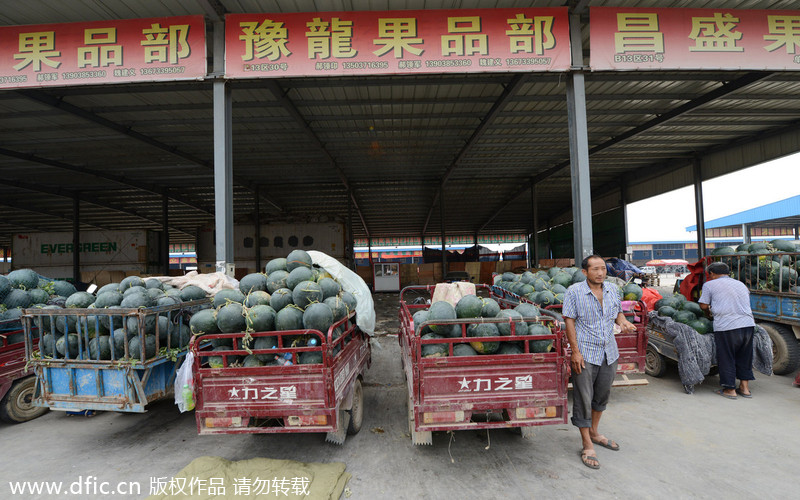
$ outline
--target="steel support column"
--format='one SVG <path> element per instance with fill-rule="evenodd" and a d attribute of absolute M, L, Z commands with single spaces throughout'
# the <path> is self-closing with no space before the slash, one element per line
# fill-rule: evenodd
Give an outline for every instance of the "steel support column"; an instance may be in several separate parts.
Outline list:
<path fill-rule="evenodd" d="M 80 282 L 80 198 L 77 192 L 73 198 L 73 277 L 75 285 Z"/>
<path fill-rule="evenodd" d="M 260 205 L 260 186 L 256 185 L 254 195 L 254 209 L 255 239 L 255 272 L 262 272 L 261 237 L 261 228 Z"/>
<path fill-rule="evenodd" d="M 800 226 L 794 226 L 794 239 L 796 240 L 800 239 Z"/>
<path fill-rule="evenodd" d="M 353 220 L 353 201 L 352 192 L 348 189 L 348 207 L 347 236 L 347 245 L 346 256 L 349 267 L 354 270 L 356 266 L 355 261 L 354 241 Z"/>
<path fill-rule="evenodd" d="M 213 83 L 214 158 L 215 206 L 216 260 L 216 271 L 234 276 L 233 208 L 232 126 L 232 99 L 229 83 L 223 79 L 224 69 L 224 22 L 214 22 L 214 74 L 217 78 Z"/>
<path fill-rule="evenodd" d="M 531 253 L 531 267 L 538 267 L 538 263 L 540 258 L 539 252 L 538 235 L 539 230 L 538 219 L 538 204 L 536 198 L 536 183 L 532 181 L 531 184 L 531 199 L 532 221 L 532 244 L 529 244 L 529 249 Z"/>
<path fill-rule="evenodd" d="M 622 213 L 622 220 L 624 231 L 624 236 L 625 240 L 624 245 L 625 249 L 624 253 L 628 255 L 629 240 L 627 211 L 628 197 L 628 190 L 623 179 L 620 179 L 620 202 Z"/>
<path fill-rule="evenodd" d="M 448 267 L 446 249 L 446 239 L 445 216 L 444 186 L 444 181 L 440 185 L 440 194 L 439 198 L 440 206 L 441 238 L 442 260 L 442 281 L 443 283 L 448 272 Z"/>
<path fill-rule="evenodd" d="M 577 266 L 583 258 L 593 253 L 591 197 L 588 138 L 586 107 L 585 82 L 583 70 L 578 69 L 570 72 L 567 76 L 566 85 L 570 155 L 570 163 L 572 194 L 573 238 L 575 262 Z M 581 25 L 579 16 L 572 14 L 570 18 L 570 36 L 572 47 L 572 68 L 583 68 Z"/>
<path fill-rule="evenodd" d="M 548 259 L 552 259 L 553 257 L 552 245 L 551 234 L 551 223 L 549 219 L 546 222 L 546 227 L 547 225 L 546 231 L 547 253 Z M 575 265 L 578 266 L 580 265 L 580 262 L 576 262 Z"/>
<path fill-rule="evenodd" d="M 169 217 L 168 213 L 169 205 L 169 197 L 166 191 L 162 196 L 162 237 L 160 253 L 162 261 L 162 273 L 164 276 L 168 276 L 170 267 L 169 258 Z"/>
<path fill-rule="evenodd" d="M 746 244 L 750 244 L 751 242 L 750 226 L 747 224 L 742 224 L 742 231 L 743 243 Z"/>
<path fill-rule="evenodd" d="M 706 256 L 705 233 L 703 201 L 702 186 L 702 181 L 701 160 L 696 157 L 693 161 L 694 189 L 694 197 L 696 220 L 698 251 L 698 259 L 702 259 Z"/>

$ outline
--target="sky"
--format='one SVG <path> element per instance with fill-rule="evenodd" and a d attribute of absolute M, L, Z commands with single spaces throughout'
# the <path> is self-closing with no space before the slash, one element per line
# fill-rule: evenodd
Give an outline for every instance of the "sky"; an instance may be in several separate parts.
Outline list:
<path fill-rule="evenodd" d="M 800 153 L 798 153 L 703 182 L 704 218 L 706 222 L 722 217 L 795 196 L 800 194 Z M 687 232 L 685 228 L 695 224 L 694 190 L 693 185 L 627 205 L 628 237 L 630 243 L 660 241 L 696 240 L 697 232 Z"/>

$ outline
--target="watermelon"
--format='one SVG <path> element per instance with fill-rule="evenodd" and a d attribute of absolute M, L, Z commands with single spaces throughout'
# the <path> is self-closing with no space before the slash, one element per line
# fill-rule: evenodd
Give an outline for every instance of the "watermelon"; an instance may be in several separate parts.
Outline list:
<path fill-rule="evenodd" d="M 247 330 L 250 331 L 261 332 L 274 330 L 275 325 L 276 311 L 271 307 L 267 305 L 258 305 L 246 310 L 246 322 Z"/>
<path fill-rule="evenodd" d="M 480 315 L 482 317 L 495 317 L 501 310 L 499 305 L 494 299 L 490 298 L 481 298 L 482 304 Z"/>
<path fill-rule="evenodd" d="M 421 344 L 421 351 L 422 357 L 444 357 L 448 356 L 448 343 L 440 343 L 438 344 Z M 434 333 L 430 333 L 421 337 L 422 340 L 442 339 L 441 336 Z"/>
<path fill-rule="evenodd" d="M 664 317 L 673 317 L 677 313 L 676 309 L 670 306 L 665 305 L 658 308 L 658 315 Z"/>
<path fill-rule="evenodd" d="M 480 316 L 483 305 L 483 303 L 481 299 L 475 295 L 465 295 L 460 299 L 456 305 L 455 310 L 457 318 L 476 318 Z"/>
<path fill-rule="evenodd" d="M 147 288 L 146 291 L 147 295 L 152 299 L 154 304 L 157 303 L 158 299 L 159 299 L 166 296 L 163 290 L 162 290 L 158 288 Z"/>
<path fill-rule="evenodd" d="M 314 272 L 309 268 L 300 266 L 296 268 L 290 272 L 286 279 L 287 288 L 294 290 L 295 287 L 302 282 L 307 281 L 315 282 Z"/>
<path fill-rule="evenodd" d="M 286 258 L 276 258 L 271 260 L 266 264 L 265 269 L 265 274 L 268 276 L 274 272 L 280 270 L 287 271 L 287 262 Z"/>
<path fill-rule="evenodd" d="M 768 244 L 765 242 L 756 242 L 751 244 L 748 250 L 749 254 L 756 254 L 756 252 L 763 251 L 768 251 Z"/>
<path fill-rule="evenodd" d="M 544 324 L 540 323 L 530 323 L 528 331 L 528 335 L 548 335 L 552 334 L 551 330 Z"/>
<path fill-rule="evenodd" d="M 165 290 L 165 295 L 167 296 L 176 298 L 179 302 L 182 301 L 181 294 L 181 290 L 176 288 L 169 288 Z"/>
<path fill-rule="evenodd" d="M 255 291 L 267 291 L 267 275 L 260 273 L 250 273 L 242 278 L 239 282 L 239 290 L 245 295 Z"/>
<path fill-rule="evenodd" d="M 517 342 L 502 342 L 500 347 L 496 353 L 497 354 L 520 354 L 524 352 L 520 347 Z"/>
<path fill-rule="evenodd" d="M 106 292 L 98 294 L 95 303 L 96 307 L 101 308 L 106 308 L 115 305 L 120 305 L 123 299 L 123 294 L 118 291 L 106 291 Z"/>
<path fill-rule="evenodd" d="M 281 288 L 274 291 L 270 297 L 270 305 L 276 312 L 279 311 L 288 305 L 293 304 L 292 291 L 286 288 Z"/>
<path fill-rule="evenodd" d="M 427 310 L 420 310 L 415 312 L 412 318 L 415 330 L 419 329 L 420 325 L 428 320 L 429 315 Z M 420 336 L 431 332 L 430 326 L 424 326 L 419 333 Z"/>
<path fill-rule="evenodd" d="M 522 320 L 522 316 L 518 311 L 511 309 L 507 309 L 500 312 L 496 317 L 499 318 L 510 318 L 514 323 L 514 328 L 516 335 L 527 335 L 528 331 L 527 324 Z M 512 334 L 511 323 L 498 323 L 495 325 L 500 335 L 507 336 Z"/>
<path fill-rule="evenodd" d="M 547 270 L 547 272 L 548 276 L 552 279 L 556 274 L 562 271 L 560 267 L 554 266 Z"/>
<path fill-rule="evenodd" d="M 536 279 L 535 275 L 530 271 L 526 271 L 522 273 L 520 277 L 520 281 L 526 284 L 532 284 L 535 279 Z"/>
<path fill-rule="evenodd" d="M 180 304 L 180 299 L 177 297 L 165 295 L 156 300 L 155 305 L 160 307 L 163 306 L 172 306 Z"/>
<path fill-rule="evenodd" d="M 686 311 L 682 310 L 677 312 L 673 315 L 672 319 L 677 322 L 688 324 L 698 318 L 690 311 Z"/>
<path fill-rule="evenodd" d="M 137 276 L 130 276 L 123 279 L 120 283 L 120 290 L 123 292 L 129 288 L 136 286 L 140 287 L 145 288 L 145 284 L 143 279 Z"/>
<path fill-rule="evenodd" d="M 221 332 L 226 333 L 244 332 L 246 329 L 246 322 L 243 305 L 237 302 L 231 302 L 219 308 L 216 316 L 217 326 Z"/>
<path fill-rule="evenodd" d="M 24 290 L 15 288 L 14 287 L 6 296 L 3 302 L 7 309 L 22 308 L 27 308 L 32 305 L 30 293 Z"/>
<path fill-rule="evenodd" d="M 543 291 L 539 292 L 537 302 L 540 306 L 545 307 L 549 305 L 553 305 L 555 302 L 555 296 L 552 292 L 548 290 Z"/>
<path fill-rule="evenodd" d="M 303 352 L 299 354 L 298 359 L 298 364 L 321 364 L 323 361 L 323 355 L 321 351 L 311 351 L 309 352 Z"/>
<path fill-rule="evenodd" d="M 249 355 L 245 357 L 245 358 L 242 364 L 243 367 L 257 367 L 264 366 L 264 362 L 261 361 L 257 356 L 253 355 Z"/>
<path fill-rule="evenodd" d="M 667 306 L 675 309 L 679 307 L 680 302 L 674 295 L 669 297 L 665 297 L 655 302 L 655 309 L 657 310 L 662 307 Z"/>
<path fill-rule="evenodd" d="M 431 306 L 428 311 L 428 321 L 434 321 L 453 320 L 457 319 L 456 312 L 452 305 L 450 303 L 443 301 L 439 301 L 431 304 Z M 430 325 L 431 332 L 443 335 L 451 331 L 450 325 Z"/>
<path fill-rule="evenodd" d="M 791 241 L 783 239 L 774 239 L 769 244 L 778 252 L 796 252 L 797 250 Z"/>
<path fill-rule="evenodd" d="M 633 283 L 627 283 L 623 288 L 623 292 L 621 296 L 623 300 L 630 301 L 637 301 L 641 299 L 643 294 L 643 291 L 641 287 Z"/>
<path fill-rule="evenodd" d="M 123 297 L 127 297 L 133 294 L 146 293 L 148 293 L 146 288 L 141 286 L 135 285 L 131 286 L 123 291 Z"/>
<path fill-rule="evenodd" d="M 281 270 L 277 270 L 268 275 L 267 280 L 267 290 L 271 295 L 277 290 L 283 288 L 287 288 L 287 279 L 289 275 L 288 271 Z"/>
<path fill-rule="evenodd" d="M 312 281 L 302 281 L 293 289 L 292 296 L 294 304 L 302 308 L 304 308 L 315 302 L 322 302 L 323 298 L 323 293 L 320 285 Z"/>
<path fill-rule="evenodd" d="M 4 276 L 0 276 L 0 301 L 2 301 L 12 289 L 11 285 L 8 279 Z"/>
<path fill-rule="evenodd" d="M 133 359 L 142 359 L 140 335 L 136 335 L 130 339 L 128 346 L 129 352 L 129 357 Z M 154 335 L 144 335 L 144 359 L 152 358 L 156 353 L 156 339 Z"/>
<path fill-rule="evenodd" d="M 453 347 L 453 356 L 473 356 L 478 355 L 477 351 L 469 344 L 458 344 Z"/>
<path fill-rule="evenodd" d="M 120 305 L 123 308 L 144 308 L 151 307 L 154 303 L 153 299 L 146 293 L 134 293 L 124 297 Z"/>
<path fill-rule="evenodd" d="M 330 307 L 323 303 L 316 303 L 308 305 L 303 314 L 303 328 L 317 330 L 325 334 L 332 325 L 334 321 L 334 317 Z"/>
<path fill-rule="evenodd" d="M 697 317 L 704 317 L 704 312 L 698 303 L 688 301 L 683 303 L 681 307 L 681 311 L 689 311 L 693 313 Z"/>
<path fill-rule="evenodd" d="M 192 333 L 196 335 L 212 334 L 220 332 L 216 322 L 216 310 L 212 309 L 203 309 L 194 314 L 190 319 L 189 325 Z"/>
<path fill-rule="evenodd" d="M 502 275 L 502 280 L 504 281 L 511 282 L 515 282 L 519 280 L 520 278 L 519 276 L 511 272 L 504 272 Z"/>
<path fill-rule="evenodd" d="M 39 277 L 37 273 L 30 269 L 18 269 L 10 272 L 7 276 L 7 278 L 12 288 L 23 290 L 30 290 L 38 287 L 39 283 Z"/>
<path fill-rule="evenodd" d="M 303 315 L 304 311 L 295 305 L 291 305 L 281 309 L 276 315 L 275 326 L 276 330 L 282 331 L 295 330 L 299 330 L 303 329 Z"/>
<path fill-rule="evenodd" d="M 55 344 L 56 352 L 62 357 L 67 357 L 67 349 L 69 358 L 74 358 L 78 357 L 78 348 L 79 344 L 78 335 L 71 332 L 70 334 L 59 337 Z"/>
<path fill-rule="evenodd" d="M 737 252 L 749 252 L 751 244 L 745 243 L 744 243 L 737 246 L 736 249 Z"/>
<path fill-rule="evenodd" d="M 35 288 L 29 291 L 28 291 L 32 304 L 46 304 L 50 297 L 49 293 L 44 290 L 40 288 Z"/>
<path fill-rule="evenodd" d="M 273 336 L 261 336 L 256 338 L 254 344 L 253 342 L 251 350 L 261 350 L 272 349 L 277 347 L 277 337 Z M 274 360 L 274 354 L 270 353 L 264 354 L 254 354 L 258 359 L 264 363 Z"/>
<path fill-rule="evenodd" d="M 550 352 L 553 348 L 553 340 L 530 340 L 529 345 L 530 351 L 534 353 L 545 353 Z"/>
<path fill-rule="evenodd" d="M 111 358 L 110 338 L 107 334 L 90 339 L 88 346 L 90 359 L 97 360 L 110 360 Z"/>
<path fill-rule="evenodd" d="M 312 266 L 312 259 L 310 255 L 305 251 L 300 249 L 296 249 L 289 253 L 286 259 L 286 269 L 290 272 L 299 267 L 305 267 L 311 270 Z"/>
<path fill-rule="evenodd" d="M 206 297 L 206 292 L 201 288 L 197 286 L 193 285 L 188 285 L 180 290 L 180 296 L 182 301 L 189 301 L 198 300 L 202 299 Z"/>
<path fill-rule="evenodd" d="M 565 293 L 559 293 L 554 295 L 554 303 L 555 305 L 559 305 L 563 304 L 564 298 Z"/>
<path fill-rule="evenodd" d="M 583 270 L 579 270 L 572 274 L 572 284 L 574 284 L 586 281 L 587 277 L 586 276 L 582 271 Z"/>
<path fill-rule="evenodd" d="M 347 306 L 342 299 L 338 296 L 332 296 L 324 299 L 323 303 L 329 307 L 333 313 L 334 317 L 334 322 L 337 322 L 341 320 L 346 317 L 348 313 Z"/>
<path fill-rule="evenodd" d="M 334 297 L 338 296 L 341 291 L 341 286 L 336 281 L 331 278 L 327 277 L 322 278 L 317 281 L 322 290 L 324 300 L 330 297 Z"/>
<path fill-rule="evenodd" d="M 798 280 L 798 273 L 796 270 L 789 267 L 782 266 L 772 275 L 772 282 L 776 287 L 781 286 L 786 290 L 791 285 L 796 285 Z M 33 294 L 35 290 L 30 293 Z"/>
<path fill-rule="evenodd" d="M 114 291 L 122 293 L 120 289 L 119 283 L 109 283 L 109 284 L 102 286 L 96 293 L 97 296 L 110 291 Z M 68 296 L 76 292 L 72 291 Z M 61 295 L 60 292 L 56 294 Z"/>
<path fill-rule="evenodd" d="M 351 293 L 347 291 L 343 290 L 340 295 L 342 299 L 346 304 L 349 312 L 355 311 L 357 307 L 357 300 L 355 296 Z"/>
<path fill-rule="evenodd" d="M 177 323 L 170 323 L 169 330 L 170 339 L 169 347 L 174 348 L 182 348 L 188 346 L 192 337 L 191 327 L 183 322 L 179 322 Z"/>
<path fill-rule="evenodd" d="M 247 307 L 253 307 L 257 305 L 270 305 L 271 295 L 265 291 L 259 290 L 254 290 L 246 295 L 246 298 L 244 304 Z"/>
<path fill-rule="evenodd" d="M 698 320 L 693 320 L 688 323 L 688 326 L 692 327 L 695 330 L 700 334 L 705 334 L 709 332 L 708 327 L 707 325 L 702 322 Z"/>
<path fill-rule="evenodd" d="M 703 323 L 705 326 L 707 334 L 708 333 L 713 332 L 713 322 L 707 318 L 703 317 L 697 319 L 697 321 Z"/>
<path fill-rule="evenodd" d="M 473 324 L 468 327 L 467 332 L 468 337 L 476 338 L 477 337 L 499 337 L 500 334 L 495 324 L 489 323 L 482 323 L 480 324 Z M 494 342 L 474 341 L 469 344 L 480 354 L 493 354 L 500 348 L 500 342 Z"/>
<path fill-rule="evenodd" d="M 736 252 L 735 251 L 732 247 L 728 246 L 723 246 L 725 247 L 719 247 L 714 249 L 710 254 L 710 255 L 715 256 L 728 255 L 732 255 Z"/>
<path fill-rule="evenodd" d="M 42 336 L 39 346 L 41 355 L 50 357 L 54 356 L 55 350 L 55 345 L 56 341 L 52 333 L 47 333 Z"/>
<path fill-rule="evenodd" d="M 154 315 L 147 315 L 143 318 L 142 322 L 144 329 L 144 334 L 152 334 L 155 332 L 157 321 L 157 317 Z M 133 334 L 139 334 L 139 320 L 138 316 L 129 316 L 126 323 L 129 332 Z"/>
<path fill-rule="evenodd" d="M 77 324 L 77 316 L 59 316 L 52 319 L 55 321 L 56 326 L 56 330 L 63 334 L 66 333 L 77 333 L 76 323 Z"/>
<path fill-rule="evenodd" d="M 243 304 L 245 300 L 245 297 L 243 293 L 237 289 L 222 289 L 215 294 L 213 298 L 213 307 L 217 308 L 217 309 L 230 303 L 236 303 Z"/>
<path fill-rule="evenodd" d="M 136 335 L 121 328 L 117 328 L 111 335 L 111 340 L 113 345 L 114 353 L 114 358 L 117 359 L 124 357 L 125 353 L 125 345 L 127 345 L 130 339 L 134 338 Z"/>
<path fill-rule="evenodd" d="M 539 317 L 540 313 L 539 309 L 535 305 L 526 303 L 521 303 L 515 307 L 514 310 L 524 317 L 528 318 L 532 318 Z"/>
<path fill-rule="evenodd" d="M 549 280 L 546 280 L 542 278 L 538 278 L 534 280 L 533 286 L 535 291 L 538 292 L 548 289 L 549 284 Z"/>
<path fill-rule="evenodd" d="M 566 289 L 572 282 L 572 275 L 564 272 L 557 272 L 552 278 L 552 283 L 555 284 L 560 285 Z"/>
<path fill-rule="evenodd" d="M 99 311 L 95 314 L 100 318 L 100 321 L 104 328 L 109 331 L 112 331 L 117 328 L 122 327 L 124 318 L 118 315 L 116 316 L 113 315 L 113 309 L 118 309 L 122 306 L 109 306 L 105 311 Z"/>

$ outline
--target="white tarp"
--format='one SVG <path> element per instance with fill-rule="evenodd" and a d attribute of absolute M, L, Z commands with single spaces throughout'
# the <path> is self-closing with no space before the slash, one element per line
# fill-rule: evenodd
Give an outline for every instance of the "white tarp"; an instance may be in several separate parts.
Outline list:
<path fill-rule="evenodd" d="M 373 337 L 375 326 L 376 318 L 372 296 L 368 287 L 362 278 L 335 259 L 321 252 L 312 250 L 307 252 L 311 256 L 313 263 L 318 265 L 330 274 L 342 287 L 346 291 L 350 292 L 357 300 L 356 312 L 357 314 L 356 322 L 360 329 L 369 335 Z"/>

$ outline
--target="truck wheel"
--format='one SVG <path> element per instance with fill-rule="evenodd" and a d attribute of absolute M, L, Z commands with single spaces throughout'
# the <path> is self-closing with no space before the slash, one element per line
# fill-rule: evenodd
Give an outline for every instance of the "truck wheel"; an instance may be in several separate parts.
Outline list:
<path fill-rule="evenodd" d="M 666 370 L 666 359 L 651 346 L 648 346 L 646 351 L 645 364 L 645 373 L 650 376 L 655 377 L 659 377 L 663 376 Z"/>
<path fill-rule="evenodd" d="M 356 379 L 353 390 L 353 397 L 351 409 L 347 410 L 350 415 L 350 419 L 347 430 L 347 435 L 354 435 L 358 433 L 362 427 L 363 415 L 363 391 L 361 381 Z"/>
<path fill-rule="evenodd" d="M 0 418 L 5 421 L 12 423 L 20 423 L 28 421 L 38 417 L 47 412 L 48 408 L 44 407 L 37 407 L 32 404 L 36 384 L 36 380 L 35 376 L 30 376 L 23 379 L 16 381 L 0 403 Z"/>
<path fill-rule="evenodd" d="M 783 325 L 770 322 L 762 322 L 758 324 L 768 333 L 773 345 L 773 372 L 778 375 L 784 375 L 794 373 L 800 366 L 800 345 L 791 330 Z"/>

